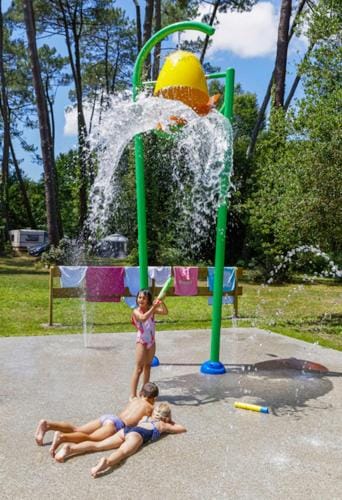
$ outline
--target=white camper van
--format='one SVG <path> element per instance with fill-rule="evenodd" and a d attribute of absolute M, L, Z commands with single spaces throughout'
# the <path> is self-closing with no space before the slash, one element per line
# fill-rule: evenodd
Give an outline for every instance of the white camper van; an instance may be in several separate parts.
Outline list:
<path fill-rule="evenodd" d="M 42 230 L 26 229 L 19 229 L 15 230 L 9 230 L 11 245 L 14 250 L 27 250 L 32 247 L 46 243 L 48 239 L 48 235 L 46 231 Z"/>

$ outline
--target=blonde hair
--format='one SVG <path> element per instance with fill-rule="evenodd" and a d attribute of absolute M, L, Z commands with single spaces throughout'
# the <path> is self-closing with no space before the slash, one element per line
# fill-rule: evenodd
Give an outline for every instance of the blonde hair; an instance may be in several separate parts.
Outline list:
<path fill-rule="evenodd" d="M 155 407 L 154 412 L 157 418 L 164 421 L 168 421 L 171 420 L 171 410 L 170 406 L 166 403 L 160 403 L 159 405 Z"/>

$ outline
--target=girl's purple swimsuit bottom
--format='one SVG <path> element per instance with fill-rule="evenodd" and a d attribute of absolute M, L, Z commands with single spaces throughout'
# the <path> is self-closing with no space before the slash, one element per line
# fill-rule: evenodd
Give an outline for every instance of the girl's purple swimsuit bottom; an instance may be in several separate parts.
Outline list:
<path fill-rule="evenodd" d="M 153 428 L 151 429 L 145 429 L 147 428 L 137 426 L 133 427 L 125 427 L 124 431 L 125 435 L 131 432 L 135 432 L 139 434 L 142 438 L 143 440 L 143 444 L 147 443 L 149 441 L 153 441 L 157 440 L 160 436 L 160 433 L 153 423 L 152 421 Z"/>

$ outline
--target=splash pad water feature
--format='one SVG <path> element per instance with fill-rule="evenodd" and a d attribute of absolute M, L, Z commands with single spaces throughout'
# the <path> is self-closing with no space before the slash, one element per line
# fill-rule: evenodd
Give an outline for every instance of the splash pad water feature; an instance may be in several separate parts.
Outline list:
<path fill-rule="evenodd" d="M 207 234 L 212 222 L 210 218 L 213 210 L 217 209 L 217 218 L 211 349 L 210 358 L 201 368 L 203 373 L 218 374 L 226 371 L 219 359 L 225 242 L 230 178 L 232 167 L 232 145 L 233 137 L 231 125 L 234 87 L 234 71 L 231 67 L 224 73 L 216 73 L 205 76 L 202 66 L 193 54 L 179 51 L 169 56 L 155 86 L 154 93 L 157 97 L 147 97 L 142 93 L 146 85 L 150 87 L 155 82 L 143 82 L 141 78 L 144 61 L 154 46 L 164 38 L 178 31 L 197 30 L 211 36 L 215 30 L 210 26 L 196 22 L 181 22 L 169 26 L 159 31 L 142 48 L 136 61 L 133 76 L 133 103 L 122 102 L 115 112 L 116 104 L 113 100 L 109 110 L 101 113 L 101 126 L 90 138 L 90 145 L 97 154 L 99 170 L 90 195 L 91 205 L 86 225 L 88 234 L 95 240 L 109 213 L 116 210 L 115 202 L 118 187 L 115 180 L 115 174 L 123 151 L 133 137 L 135 150 L 138 235 L 138 248 L 141 288 L 148 287 L 147 241 L 143 133 L 158 127 L 171 133 L 170 127 L 175 123 L 183 128 L 176 136 L 180 154 L 186 156 L 191 178 L 191 208 L 187 207 L 187 222 L 183 226 L 191 227 L 192 234 L 186 236 L 183 249 L 190 243 L 194 249 Z M 224 102 L 219 114 L 215 109 L 209 114 L 217 97 L 209 98 L 206 80 L 225 78 Z M 174 170 L 173 181 L 183 189 L 181 176 Z"/>
<path fill-rule="evenodd" d="M 226 372 L 224 366 L 219 360 L 223 280 L 227 215 L 227 200 L 229 185 L 229 180 L 232 167 L 232 155 L 227 154 L 220 176 L 220 200 L 217 215 L 217 221 L 213 302 L 212 331 L 210 359 L 201 365 L 201 372 L 211 374 L 221 374 Z M 148 287 L 147 237 L 144 168 L 144 158 L 143 143 L 141 135 L 135 135 L 136 176 L 138 229 L 138 243 L 140 274 L 140 285 L 142 289 Z M 197 77 L 189 73 L 189 81 L 184 77 L 183 68 L 177 80 L 177 71 L 173 72 L 173 77 L 166 86 L 163 82 L 155 89 L 170 99 L 180 99 L 194 102 L 193 109 L 202 110 L 203 100 L 203 93 L 205 96 L 205 84 L 201 78 L 201 71 L 197 68 Z M 216 31 L 211 27 L 202 23 L 194 22 L 182 22 L 168 26 L 157 33 L 144 45 L 139 54 L 134 68 L 133 79 L 133 100 L 136 100 L 139 92 L 143 85 L 142 78 L 143 63 L 155 45 L 168 36 L 175 32 L 187 30 L 196 30 L 204 33 L 210 37 Z M 234 70 L 229 68 L 225 74 L 210 75 L 211 78 L 225 77 L 225 96 L 223 108 L 223 114 L 228 120 L 232 119 L 234 87 Z M 193 89 L 192 96 L 186 91 L 186 87 Z M 179 89 L 174 92 L 169 90 L 173 88 Z"/>

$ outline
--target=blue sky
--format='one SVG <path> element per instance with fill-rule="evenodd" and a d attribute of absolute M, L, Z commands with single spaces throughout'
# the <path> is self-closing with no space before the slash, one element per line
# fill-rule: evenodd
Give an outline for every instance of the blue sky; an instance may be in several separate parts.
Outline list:
<path fill-rule="evenodd" d="M 250 13 L 230 13 L 219 15 L 220 22 L 212 39 L 213 43 L 207 54 L 206 60 L 224 70 L 229 67 L 234 67 L 236 72 L 236 82 L 241 84 L 243 90 L 257 94 L 258 102 L 262 101 L 274 65 L 279 8 L 279 0 L 264 0 L 258 2 Z M 68 135 L 64 132 L 65 124 L 64 108 L 68 105 L 68 89 L 60 88 L 57 93 L 55 107 L 56 131 L 56 153 L 65 152 L 76 145 L 76 135 L 70 135 L 70 123 Z M 288 78 L 289 84 L 295 75 L 295 66 L 305 46 L 305 40 L 295 39 L 291 43 L 289 54 L 289 73 Z M 23 161 L 20 166 L 28 176 L 35 180 L 39 179 L 43 170 L 41 165 L 37 165 L 27 154 L 18 150 L 18 155 Z M 117 0 L 116 5 L 122 7 L 130 17 L 136 16 L 133 1 L 129 0 Z M 25 136 L 29 142 L 33 143 L 39 147 L 39 136 L 38 131 L 27 131 Z M 65 54 L 65 49 L 60 40 L 53 40 L 59 51 Z M 188 32 L 181 35 L 183 39 L 199 35 L 194 32 Z M 200 13 L 207 12 L 208 5 L 204 2 Z M 3 8 L 4 12 L 9 4 L 10 0 L 4 0 Z M 141 1 L 141 7 L 143 13 L 145 2 Z M 49 43 L 48 39 L 44 39 L 44 43 Z"/>

